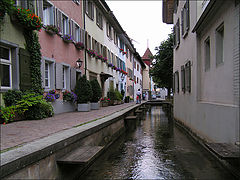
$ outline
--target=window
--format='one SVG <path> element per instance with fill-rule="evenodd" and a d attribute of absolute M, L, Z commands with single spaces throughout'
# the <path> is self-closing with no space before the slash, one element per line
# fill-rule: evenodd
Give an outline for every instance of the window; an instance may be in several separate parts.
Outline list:
<path fill-rule="evenodd" d="M 191 63 L 189 60 L 185 65 L 185 85 L 186 91 L 190 93 L 191 91 Z"/>
<path fill-rule="evenodd" d="M 69 26 L 68 17 L 63 14 L 62 15 L 62 32 L 64 35 L 70 33 L 68 32 L 69 30 Z"/>
<path fill-rule="evenodd" d="M 44 77 L 45 88 L 50 88 L 50 66 L 48 62 L 45 62 L 45 79 Z"/>
<path fill-rule="evenodd" d="M 216 30 L 216 65 L 218 65 L 224 62 L 224 26 L 222 23 Z"/>
<path fill-rule="evenodd" d="M 47 90 L 50 89 L 55 89 L 55 60 L 50 58 L 44 57 L 42 60 L 41 70 L 42 76 L 43 87 Z"/>
<path fill-rule="evenodd" d="M 134 67 L 136 70 L 136 61 L 134 61 Z"/>
<path fill-rule="evenodd" d="M 137 76 L 137 82 L 138 84 L 139 79 Z"/>
<path fill-rule="evenodd" d="M 184 66 L 181 66 L 181 84 L 183 93 L 185 93 L 185 70 Z"/>
<path fill-rule="evenodd" d="M 112 28 L 109 23 L 106 24 L 107 28 L 106 26 L 107 31 L 107 35 L 112 41 Z"/>
<path fill-rule="evenodd" d="M 10 48 L 0 46 L 0 77 L 1 88 L 4 89 L 8 89 L 12 88 L 12 75 L 11 56 L 11 52 Z"/>
<path fill-rule="evenodd" d="M 189 0 L 186 0 L 186 2 L 181 12 L 181 21 L 182 25 L 181 23 L 182 27 L 182 36 L 185 37 L 188 31 L 189 27 Z"/>
<path fill-rule="evenodd" d="M 74 39 L 76 42 L 80 42 L 80 27 L 76 24 L 74 24 L 75 27 L 74 30 L 75 28 L 74 33 Z"/>
<path fill-rule="evenodd" d="M 179 73 L 177 70 L 174 74 L 174 78 L 175 76 L 174 80 L 175 86 L 174 85 L 175 89 L 175 90 L 178 94 L 179 92 Z"/>
<path fill-rule="evenodd" d="M 205 54 L 204 52 L 205 56 L 205 71 L 208 71 L 210 68 L 210 38 L 209 37 L 205 40 L 204 44 L 204 48 Z"/>
<path fill-rule="evenodd" d="M 118 44 L 118 37 L 116 31 L 114 31 L 114 42 L 117 46 Z"/>
<path fill-rule="evenodd" d="M 67 89 L 67 75 L 68 67 L 67 66 L 63 66 L 63 70 L 62 73 L 63 71 L 62 77 L 63 75 L 63 82 L 62 80 L 63 83 L 63 87 L 62 85 L 63 89 Z"/>
<path fill-rule="evenodd" d="M 139 64 L 137 64 L 137 71 L 139 71 Z"/>
<path fill-rule="evenodd" d="M 102 29 L 103 27 L 103 20 L 102 15 L 98 8 L 96 8 L 96 23 L 98 26 L 99 27 Z"/>
<path fill-rule="evenodd" d="M 94 18 L 94 12 L 93 3 L 91 1 L 87 0 L 85 2 L 84 0 L 86 7 L 85 6 L 86 10 L 86 14 L 87 14 L 89 18 L 93 20 Z"/>
<path fill-rule="evenodd" d="M 174 28 L 173 31 L 173 39 L 174 47 L 177 48 L 178 48 L 178 47 L 180 43 L 180 29 L 179 24 L 179 20 L 178 18 L 176 25 L 172 28 Z"/>
<path fill-rule="evenodd" d="M 43 3 L 43 24 L 46 25 L 53 25 L 55 24 L 54 19 L 55 9 L 53 5 L 48 2 L 49 1 L 44 0 Z"/>

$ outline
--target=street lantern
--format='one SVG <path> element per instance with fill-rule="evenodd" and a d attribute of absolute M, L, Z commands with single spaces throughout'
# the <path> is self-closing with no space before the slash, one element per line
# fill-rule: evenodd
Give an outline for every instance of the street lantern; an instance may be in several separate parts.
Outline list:
<path fill-rule="evenodd" d="M 82 65 L 83 61 L 79 58 L 76 62 L 79 69 L 80 69 L 80 68 Z"/>

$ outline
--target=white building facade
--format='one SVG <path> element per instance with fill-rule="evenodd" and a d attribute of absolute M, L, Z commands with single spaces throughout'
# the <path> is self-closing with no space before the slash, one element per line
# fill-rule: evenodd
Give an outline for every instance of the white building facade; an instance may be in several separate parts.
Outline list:
<path fill-rule="evenodd" d="M 207 142 L 224 143 L 229 143 L 233 144 L 239 141 L 239 48 L 239 13 L 240 15 L 239 1 L 232 0 L 226 1 L 217 1 L 213 0 L 207 1 L 166 1 L 163 2 L 164 14 L 164 22 L 174 24 L 174 65 L 173 69 L 174 77 L 174 116 L 176 120 L 182 123 Z M 171 12 L 170 8 L 165 5 L 174 5 L 174 12 Z M 172 20 L 170 14 L 174 14 Z"/>

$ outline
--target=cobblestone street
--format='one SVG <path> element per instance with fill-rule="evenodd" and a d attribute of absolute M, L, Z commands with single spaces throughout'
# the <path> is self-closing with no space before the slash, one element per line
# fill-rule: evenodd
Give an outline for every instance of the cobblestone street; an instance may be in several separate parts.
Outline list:
<path fill-rule="evenodd" d="M 1 150 L 7 149 L 13 147 L 36 140 L 49 135 L 63 130 L 68 129 L 81 124 L 98 119 L 116 112 L 133 105 L 136 103 L 126 103 L 120 105 L 114 106 L 102 107 L 98 110 L 93 110 L 89 112 L 73 112 L 60 114 L 53 116 L 55 117 L 47 118 L 42 120 L 22 121 L 15 122 L 4 125 L 1 125 Z"/>

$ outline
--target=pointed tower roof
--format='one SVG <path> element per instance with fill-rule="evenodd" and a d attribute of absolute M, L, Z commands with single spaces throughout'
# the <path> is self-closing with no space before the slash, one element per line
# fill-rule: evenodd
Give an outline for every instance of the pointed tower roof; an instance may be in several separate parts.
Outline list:
<path fill-rule="evenodd" d="M 149 48 L 147 48 L 143 56 L 142 55 L 142 59 L 149 67 L 152 61 L 150 57 L 153 56 Z"/>

